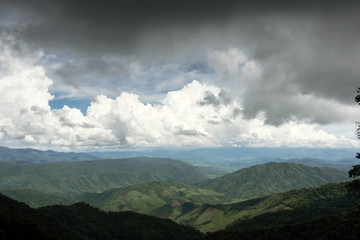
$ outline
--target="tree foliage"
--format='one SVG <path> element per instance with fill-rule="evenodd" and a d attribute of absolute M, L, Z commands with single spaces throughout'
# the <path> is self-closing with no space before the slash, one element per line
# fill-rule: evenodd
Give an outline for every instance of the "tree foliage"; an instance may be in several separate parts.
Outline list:
<path fill-rule="evenodd" d="M 352 194 L 356 195 L 356 196 L 360 197 L 360 181 L 359 179 L 355 179 L 346 186 L 347 190 Z M 348 172 L 350 178 L 356 178 L 360 176 L 360 165 L 354 165 L 350 171 Z M 360 106 L 360 87 L 358 87 L 357 93 L 358 93 L 355 98 L 355 102 L 359 104 Z M 360 122 L 356 122 L 357 130 L 356 128 L 357 136 L 360 140 Z M 360 153 L 357 153 L 356 158 L 359 158 L 360 160 Z"/>

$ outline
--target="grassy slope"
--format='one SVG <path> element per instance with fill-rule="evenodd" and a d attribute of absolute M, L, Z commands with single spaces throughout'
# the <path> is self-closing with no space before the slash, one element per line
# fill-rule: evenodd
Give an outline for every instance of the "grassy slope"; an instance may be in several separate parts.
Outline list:
<path fill-rule="evenodd" d="M 0 189 L 0 193 L 13 199 L 22 202 L 26 203 L 28 205 L 33 208 L 37 208 L 45 206 L 54 205 L 58 204 L 61 205 L 69 205 L 73 204 L 78 201 L 71 199 L 69 199 L 50 194 L 44 193 L 36 190 L 28 189 Z"/>
<path fill-rule="evenodd" d="M 175 220 L 180 223 L 194 227 L 202 231 L 212 231 L 222 229 L 235 222 L 246 221 L 255 217 L 259 217 L 265 214 L 274 213 L 290 213 L 285 223 L 302 221 L 310 219 L 314 217 L 320 217 L 329 214 L 336 214 L 352 208 L 358 204 L 358 200 L 354 199 L 347 195 L 345 187 L 345 183 L 332 183 L 320 187 L 308 188 L 294 190 L 282 193 L 279 193 L 265 197 L 253 199 L 238 203 L 223 205 L 212 205 L 208 204 L 201 206 L 194 207 L 185 214 L 178 214 Z M 268 216 L 263 222 L 269 222 Z"/>
<path fill-rule="evenodd" d="M 299 164 L 291 163 L 270 163 L 254 166 L 237 171 L 215 179 L 207 180 L 194 185 L 198 187 L 208 189 L 227 194 L 240 199 L 248 199 L 286 191 L 293 189 L 299 188 L 319 186 L 331 182 L 335 182 L 346 181 L 348 178 L 347 173 L 339 170 L 328 168 L 324 168 L 310 167 Z"/>
<path fill-rule="evenodd" d="M 163 159 L 142 157 L 140 158 L 88 161 L 76 162 L 59 162 L 47 164 L 34 164 L 22 162 L 0 162 L 0 188 L 27 188 L 60 195 L 71 195 L 88 192 L 101 192 L 110 189 L 130 185 L 136 183 L 155 181 L 175 181 L 187 183 L 192 183 L 201 181 L 207 178 L 195 167 L 183 162 L 169 159 Z"/>
<path fill-rule="evenodd" d="M 87 193 L 78 197 L 78 199 L 89 203 L 106 211 L 118 211 L 131 210 L 136 212 L 150 214 L 155 209 L 167 205 L 171 208 L 187 202 L 197 204 L 226 202 L 229 198 L 219 193 L 209 190 L 200 189 L 186 184 L 173 182 L 153 182 L 147 183 L 135 184 L 127 187 L 109 190 L 99 194 L 93 193 Z"/>

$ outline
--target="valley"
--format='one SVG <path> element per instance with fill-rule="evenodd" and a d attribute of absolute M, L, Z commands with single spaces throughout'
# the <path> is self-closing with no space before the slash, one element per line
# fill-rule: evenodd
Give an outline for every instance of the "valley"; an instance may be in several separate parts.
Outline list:
<path fill-rule="evenodd" d="M 186 226 L 188 230 L 181 230 L 192 234 L 183 239 L 211 239 L 221 233 L 225 236 L 237 236 L 239 232 L 260 231 L 288 225 L 297 226 L 323 218 L 327 220 L 333 218 L 349 221 L 346 215 L 356 211 L 360 201 L 347 193 L 346 185 L 349 180 L 347 172 L 333 168 L 308 166 L 293 162 L 269 162 L 248 167 L 228 173 L 224 171 L 219 175 L 218 168 L 209 166 L 207 173 L 198 166 L 177 160 L 146 157 L 136 157 L 119 159 L 59 161 L 45 163 L 35 163 L 31 161 L 0 161 L 0 193 L 29 206 L 21 205 L 19 214 L 28 218 L 33 214 L 43 216 L 32 221 L 31 226 L 39 226 L 34 234 L 44 234 L 41 229 L 47 229 L 41 219 L 50 218 L 52 228 L 64 229 L 63 238 L 85 239 L 100 234 L 112 239 L 119 233 L 105 233 L 103 229 L 97 226 L 105 223 L 108 218 L 121 219 L 131 213 L 137 227 L 142 226 L 146 228 L 153 225 L 138 222 L 154 216 L 160 227 L 163 220 L 168 219 L 178 226 Z M 80 221 L 76 231 L 65 231 L 74 221 Z M 56 219 L 60 212 L 68 214 L 66 221 Z M 85 226 L 93 226 L 95 232 L 88 233 Z M 161 235 L 165 230 L 156 230 Z M 103 219 L 94 220 L 95 215 Z M 139 239 L 153 239 L 142 236 Z M 8 218 L 0 220 L 7 222 Z M 8 210 L 4 210 L 5 215 Z"/>

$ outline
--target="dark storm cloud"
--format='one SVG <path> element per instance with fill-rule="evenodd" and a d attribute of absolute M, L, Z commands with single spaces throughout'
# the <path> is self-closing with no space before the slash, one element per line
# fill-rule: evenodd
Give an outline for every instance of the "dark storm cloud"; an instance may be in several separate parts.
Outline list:
<path fill-rule="evenodd" d="M 245 51 L 250 59 L 255 61 L 262 67 L 263 73 L 261 78 L 246 84 L 244 95 L 244 112 L 249 119 L 262 111 L 266 113 L 267 123 L 277 125 L 294 118 L 305 119 L 323 124 L 341 120 L 341 112 L 336 112 L 328 106 L 324 114 L 312 107 L 300 96 L 312 96 L 349 104 L 353 103 L 353 96 L 360 79 L 358 64 L 360 60 L 360 23 L 359 6 L 353 1 L 347 1 L 340 4 L 329 1 L 295 1 L 170 1 L 166 0 L 152 1 L 59 1 L 39 0 L 19 1 L 2 1 L 0 8 L 0 28 L 3 34 L 10 34 L 35 49 L 41 49 L 50 54 L 71 53 L 69 58 L 63 62 L 62 66 L 52 72 L 54 76 L 67 81 L 75 86 L 91 82 L 91 78 L 109 78 L 115 76 L 120 78 L 128 74 L 127 61 L 144 61 L 154 64 L 184 57 L 184 62 L 198 61 L 198 56 L 210 49 L 220 49 L 232 46 Z M 218 99 L 208 96 L 206 103 L 217 104 Z M 121 61 L 107 61 L 108 58 L 121 58 Z"/>
<path fill-rule="evenodd" d="M 52 50 L 59 49 L 68 49 L 80 51 L 84 54 L 111 54 L 115 52 L 123 54 L 130 54 L 142 47 L 143 41 L 148 41 L 152 44 L 161 46 L 170 40 L 175 40 L 168 37 L 179 29 L 185 34 L 193 34 L 205 26 L 222 27 L 234 18 L 244 18 L 284 12 L 322 12 L 328 10 L 331 15 L 333 11 L 332 7 L 337 8 L 341 11 L 348 10 L 343 6 L 331 6 L 328 1 L 325 8 L 320 0 L 310 5 L 295 3 L 290 4 L 286 1 L 235 1 L 169 1 L 165 0 L 149 1 L 144 0 L 120 1 L 67 1 L 41 0 L 15 1 L 5 1 L 5 7 L 16 13 L 11 15 L 12 20 L 20 23 L 13 30 L 18 32 L 19 37 L 40 47 L 47 47 Z M 154 39 L 141 39 L 147 35 L 158 35 Z M 249 25 L 248 31 L 257 25 Z M 184 35 L 182 40 L 186 40 L 188 36 Z M 254 32 L 263 29 L 253 30 Z"/>
<path fill-rule="evenodd" d="M 204 98 L 204 100 L 200 102 L 199 103 L 200 106 L 207 105 L 219 106 L 220 105 L 226 105 L 230 103 L 232 99 L 229 96 L 229 94 L 222 90 L 217 97 L 212 92 L 208 91 L 205 93 L 206 95 Z"/>
<path fill-rule="evenodd" d="M 333 100 L 346 105 L 353 105 L 356 88 L 360 82 L 360 73 L 358 69 L 360 58 L 360 31 L 359 27 L 360 17 L 354 10 L 349 9 L 347 13 L 339 11 L 337 15 L 327 15 L 311 16 L 307 19 L 303 17 L 296 18 L 282 23 L 272 24 L 269 39 L 273 39 L 267 44 L 254 43 L 258 46 L 251 48 L 256 59 L 262 67 L 263 73 L 261 78 L 248 83 L 244 98 L 244 112 L 250 119 L 263 110 L 267 114 L 267 123 L 277 125 L 294 118 L 301 118 L 322 124 L 341 121 L 348 118 L 350 114 L 344 114 L 343 110 L 337 106 L 326 104 L 321 105 L 321 99 Z M 308 100 L 312 97 L 319 99 L 318 103 Z"/>

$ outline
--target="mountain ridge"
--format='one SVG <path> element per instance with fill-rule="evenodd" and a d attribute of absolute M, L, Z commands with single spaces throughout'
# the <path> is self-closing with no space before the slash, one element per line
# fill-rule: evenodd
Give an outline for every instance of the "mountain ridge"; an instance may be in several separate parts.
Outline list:
<path fill-rule="evenodd" d="M 142 158 L 117 159 L 69 162 L 60 162 L 41 164 L 37 164 L 9 161 L 0 161 L 0 188 L 28 188 L 62 196 L 66 195 L 70 196 L 81 193 L 90 192 L 101 192 L 113 188 L 121 187 L 137 183 L 155 181 L 177 181 L 187 183 L 192 183 L 201 181 L 207 179 L 203 173 L 195 167 L 187 163 L 171 159 L 153 158 L 142 157 Z"/>
<path fill-rule="evenodd" d="M 331 182 L 339 182 L 349 180 L 346 172 L 334 169 L 328 168 L 309 167 L 301 164 L 293 163 L 283 163 L 271 162 L 265 164 L 257 165 L 239 170 L 235 172 L 213 179 L 206 180 L 202 182 L 194 184 L 195 186 L 206 189 L 210 189 L 221 193 L 228 194 L 239 199 L 246 199 L 263 196 L 279 192 L 282 192 L 296 188 L 311 187 L 319 186 Z"/>
<path fill-rule="evenodd" d="M 96 156 L 89 154 L 85 153 L 65 152 L 60 152 L 49 150 L 43 151 L 31 148 L 18 149 L 14 149 L 0 146 L 0 161 L 21 161 L 35 163 L 46 163 L 64 161 L 76 161 L 93 160 L 97 160 L 102 159 Z"/>

